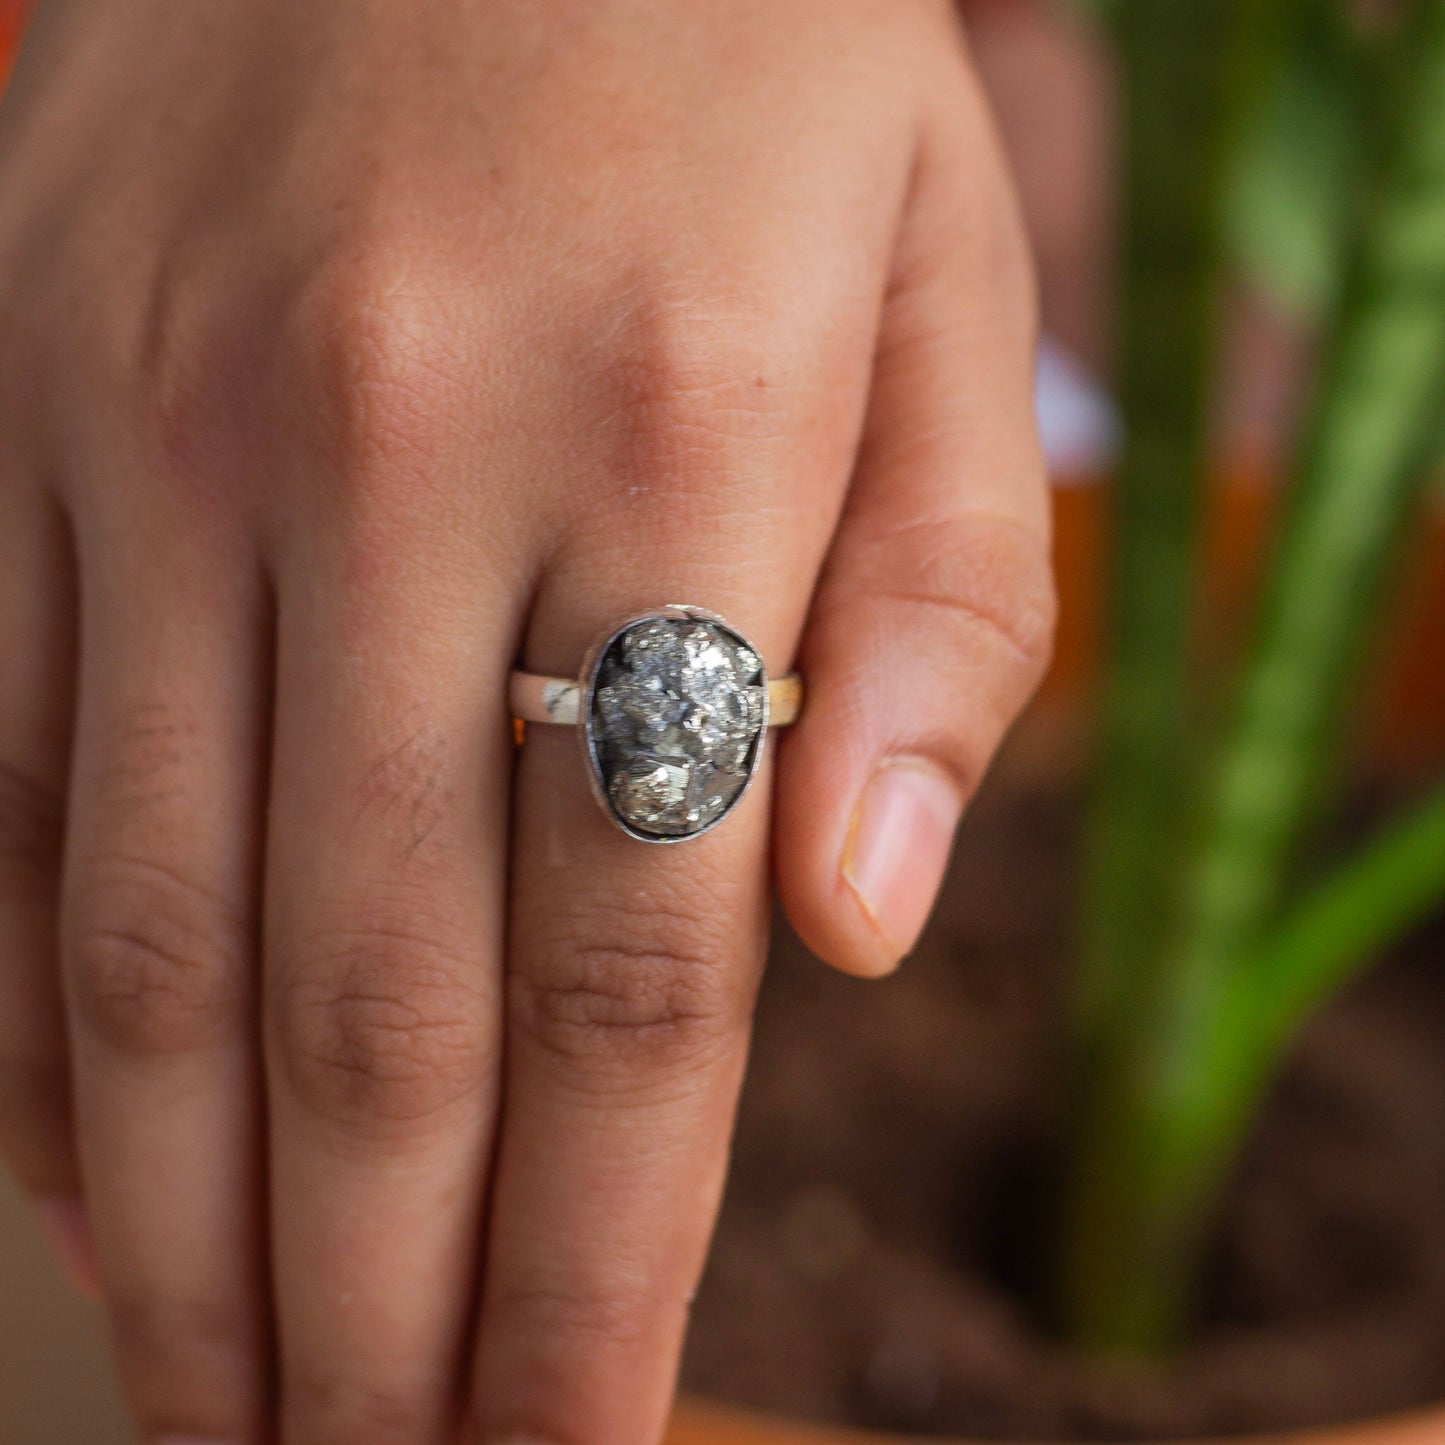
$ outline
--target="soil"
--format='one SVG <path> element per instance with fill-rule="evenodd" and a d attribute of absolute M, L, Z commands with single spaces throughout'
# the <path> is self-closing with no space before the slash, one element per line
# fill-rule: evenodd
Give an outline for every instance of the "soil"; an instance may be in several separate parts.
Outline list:
<path fill-rule="evenodd" d="M 1434 926 L 1322 1012 L 1293 1051 L 1224 1205 L 1192 1345 L 1164 1365 L 1099 1365 L 1070 1350 L 1043 1327 L 1026 1288 L 1043 1253 L 1037 1210 L 1057 1099 L 1075 813 L 1053 790 L 994 785 L 971 813 L 940 911 L 922 947 L 895 978 L 876 985 L 835 976 L 783 934 L 764 990 L 728 1196 L 694 1318 L 684 1373 L 686 1388 L 718 1398 L 823 1421 L 996 1440 L 1158 1440 L 1332 1423 L 1445 1399 L 1445 927 Z"/>

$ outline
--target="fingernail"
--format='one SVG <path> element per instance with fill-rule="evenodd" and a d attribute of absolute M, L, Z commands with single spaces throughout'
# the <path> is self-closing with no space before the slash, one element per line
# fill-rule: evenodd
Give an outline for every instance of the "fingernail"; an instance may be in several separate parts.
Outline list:
<path fill-rule="evenodd" d="M 887 760 L 867 783 L 854 814 L 842 864 L 843 875 L 876 927 L 886 951 L 886 972 L 913 948 L 927 920 L 943 877 L 963 803 L 956 785 L 939 767 L 923 758 L 901 757 Z"/>
<path fill-rule="evenodd" d="M 91 1299 L 98 1299 L 102 1293 L 101 1274 L 87 1210 L 79 1200 L 64 1198 L 37 1199 L 35 1206 L 39 1226 L 73 1289 L 82 1296 Z"/>

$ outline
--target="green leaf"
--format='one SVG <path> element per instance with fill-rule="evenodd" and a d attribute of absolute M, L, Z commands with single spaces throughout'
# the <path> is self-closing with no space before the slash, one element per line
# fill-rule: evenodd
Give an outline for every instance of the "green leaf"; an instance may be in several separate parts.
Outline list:
<path fill-rule="evenodd" d="M 1149 877 L 1143 903 L 1171 914 L 1127 983 L 1095 1004 L 1094 1035 L 1110 1043 L 1093 1080 L 1080 1072 L 1088 1097 L 1074 1136 L 1078 1153 L 1066 1239 L 1065 1307 L 1076 1336 L 1106 1348 L 1154 1351 L 1176 1338 L 1203 1252 L 1212 1201 L 1240 1147 L 1257 1093 L 1310 1007 L 1381 941 L 1424 907 L 1440 879 L 1441 816 L 1429 809 L 1288 922 L 1267 951 L 1257 952 L 1284 908 L 1301 847 L 1331 781 L 1372 630 L 1425 491 L 1445 393 L 1445 55 L 1445 0 L 1418 0 L 1409 27 L 1379 53 L 1358 138 L 1362 183 L 1348 185 L 1347 239 L 1293 480 L 1276 533 L 1231 714 L 1206 765 L 1189 769 L 1200 799 L 1195 823 L 1143 818 L 1152 832 L 1136 844 L 1162 850 L 1180 833 L 1194 842 L 1179 906 Z M 1136 586 L 1125 601 L 1158 611 L 1158 597 Z M 1125 500 L 1157 507 L 1156 489 Z"/>
<path fill-rule="evenodd" d="M 1428 915 L 1445 899 L 1445 787 L 1441 787 L 1394 819 L 1301 900 L 1267 933 L 1239 976 L 1253 995 L 1249 1009 L 1267 1040 L 1284 1035 L 1318 1001 L 1340 988 L 1378 954 Z"/>
<path fill-rule="evenodd" d="M 1302 319 L 1314 320 L 1332 304 L 1339 282 L 1364 130 L 1360 55 L 1344 31 L 1316 8 L 1301 38 L 1264 97 L 1241 140 L 1226 196 L 1226 240 L 1235 268 L 1285 310 Z"/>

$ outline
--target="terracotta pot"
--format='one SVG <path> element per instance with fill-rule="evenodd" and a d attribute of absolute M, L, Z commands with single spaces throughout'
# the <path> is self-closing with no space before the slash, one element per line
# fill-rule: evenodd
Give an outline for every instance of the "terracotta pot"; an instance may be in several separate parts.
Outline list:
<path fill-rule="evenodd" d="M 705 1402 L 686 1400 L 679 1403 L 666 1445 L 927 1445 L 918 1439 L 800 1423 L 753 1414 Z M 1226 1445 L 1445 1445 L 1445 1408 L 1393 1420 L 1314 1430 L 1303 1430 L 1249 1440 L 1233 1438 Z M 984 1442 L 934 1441 L 932 1445 L 984 1445 Z"/>

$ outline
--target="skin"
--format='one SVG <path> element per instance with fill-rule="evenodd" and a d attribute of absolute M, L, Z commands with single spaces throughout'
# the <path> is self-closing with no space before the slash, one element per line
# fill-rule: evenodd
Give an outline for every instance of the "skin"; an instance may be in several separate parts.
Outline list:
<path fill-rule="evenodd" d="M 1052 622 L 1046 490 L 1030 414 L 1033 282 L 1010 185 L 953 13 L 936 0 L 375 0 L 43 0 L 0 119 L 0 1109 L 3 1152 L 37 1200 L 85 1201 L 125 1388 L 142 1437 L 303 1445 L 424 1445 L 451 1440 L 637 1445 L 658 1439 L 720 1189 L 774 884 L 804 940 L 837 968 L 872 976 L 894 967 L 920 923 L 871 907 L 848 879 L 863 791 L 881 767 L 913 769 L 961 806 L 1042 670 Z M 628 611 L 676 599 L 719 610 L 810 687 L 804 720 L 776 742 L 765 778 L 724 826 L 685 847 L 645 848 L 613 829 L 593 804 L 572 735 L 534 726 L 515 750 L 503 700 L 509 667 L 573 674 L 592 636 Z M 943 867 L 942 843 L 924 836 L 893 865 L 915 913 Z"/>

